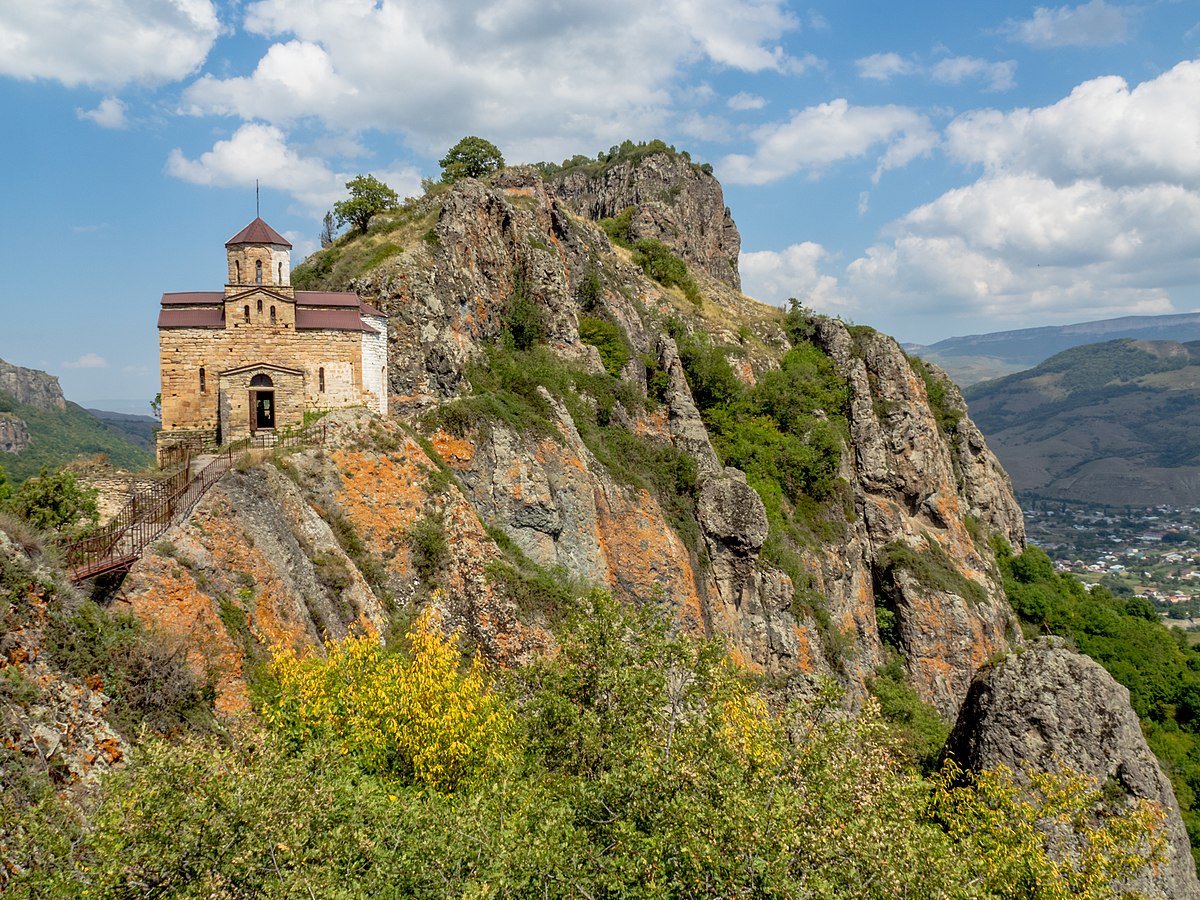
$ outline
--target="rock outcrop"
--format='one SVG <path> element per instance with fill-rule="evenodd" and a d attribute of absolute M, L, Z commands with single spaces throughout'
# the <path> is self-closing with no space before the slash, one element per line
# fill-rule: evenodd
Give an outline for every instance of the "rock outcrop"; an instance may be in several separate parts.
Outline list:
<path fill-rule="evenodd" d="M 66 409 L 66 403 L 57 377 L 38 370 L 15 366 L 0 359 L 0 394 L 5 394 L 13 398 L 18 404 L 33 406 L 41 410 Z"/>
<path fill-rule="evenodd" d="M 654 238 L 670 246 L 687 262 L 734 289 L 741 290 L 739 269 L 740 235 L 728 207 L 724 205 L 722 186 L 711 174 L 680 155 L 664 151 L 638 159 L 570 168 L 552 179 L 552 189 L 576 212 L 594 220 L 619 216 L 627 208 L 633 208 L 629 234 L 632 239 Z"/>
<path fill-rule="evenodd" d="M 0 452 L 19 453 L 31 446 L 31 441 L 28 429 L 24 421 L 17 417 L 10 414 L 0 413 Z"/>
<path fill-rule="evenodd" d="M 1020 774 L 1027 765 L 1044 772 L 1061 765 L 1088 775 L 1105 785 L 1116 785 L 1126 797 L 1148 799 L 1160 805 L 1167 814 L 1168 860 L 1125 886 L 1150 897 L 1179 899 L 1200 897 L 1200 888 L 1185 829 L 1172 787 L 1149 749 L 1129 700 L 1129 693 L 1097 663 L 1066 648 L 1061 640 L 1046 639 L 1023 649 L 981 674 L 971 686 L 946 751 L 968 769 L 984 769 L 1002 764 Z"/>
<path fill-rule="evenodd" d="M 625 599 L 659 598 L 672 604 L 686 627 L 726 639 L 747 665 L 777 675 L 832 673 L 857 697 L 885 654 L 874 611 L 881 601 L 896 615 L 900 648 L 921 696 L 952 717 L 977 667 L 1019 638 L 985 539 L 998 533 L 1020 551 L 1024 543 L 1023 523 L 1005 476 L 964 413 L 950 432 L 940 430 L 923 381 L 892 339 L 833 320 L 816 319 L 812 337 L 851 388 L 850 438 L 840 475 L 847 488 L 823 515 L 831 537 L 797 552 L 802 584 L 760 557 L 767 525 L 762 507 L 740 473 L 725 471 L 692 396 L 674 341 L 661 330 L 666 316 L 740 347 L 734 371 L 750 383 L 775 366 L 788 347 L 780 312 L 745 299 L 726 283 L 699 274 L 708 300 L 700 308 L 651 281 L 587 219 L 615 211 L 603 203 L 670 204 L 644 185 L 678 184 L 680 203 L 713 180 L 682 159 L 650 157 L 633 170 L 612 169 L 617 182 L 645 186 L 586 204 L 587 190 L 546 183 L 535 168 L 506 169 L 487 184 L 468 179 L 423 200 L 406 215 L 420 222 L 437 217 L 431 230 L 352 283 L 356 290 L 390 315 L 392 407 L 410 414 L 471 393 L 467 370 L 503 332 L 507 306 L 517 294 L 536 305 L 547 347 L 569 364 L 602 373 L 601 359 L 578 335 L 581 315 L 601 316 L 619 325 L 633 352 L 622 376 L 640 392 L 648 391 L 645 360 L 654 360 L 661 378 L 661 406 L 612 412 L 634 432 L 686 452 L 695 462 L 699 480 L 694 522 L 673 524 L 653 495 L 617 477 L 591 452 L 562 403 L 547 394 L 554 434 L 534 434 L 496 420 L 439 438 L 458 449 L 444 459 L 456 472 L 474 509 L 537 563 L 607 587 Z M 897 562 L 897 546 L 933 559 L 951 575 L 935 585 Z M 598 296 L 579 296 L 592 272 L 599 282 Z M 683 216 L 705 206 L 687 200 Z M 962 403 L 947 385 L 947 403 Z"/>

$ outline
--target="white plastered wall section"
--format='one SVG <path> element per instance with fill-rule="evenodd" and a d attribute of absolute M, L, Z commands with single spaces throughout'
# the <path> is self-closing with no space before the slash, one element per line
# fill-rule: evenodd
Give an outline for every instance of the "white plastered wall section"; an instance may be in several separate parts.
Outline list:
<path fill-rule="evenodd" d="M 377 399 L 373 409 L 381 415 L 388 415 L 388 399 L 386 385 L 387 363 L 387 321 L 386 317 L 364 316 L 362 320 L 377 332 L 373 334 L 363 332 L 362 341 L 363 388 Z"/>

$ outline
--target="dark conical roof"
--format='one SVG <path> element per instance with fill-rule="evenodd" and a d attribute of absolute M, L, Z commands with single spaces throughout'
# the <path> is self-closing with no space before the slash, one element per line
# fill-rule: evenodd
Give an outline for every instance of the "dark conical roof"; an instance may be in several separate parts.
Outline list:
<path fill-rule="evenodd" d="M 260 217 L 256 217 L 253 221 L 227 242 L 224 246 L 228 247 L 240 244 L 269 244 L 291 248 L 292 244 L 279 234 Z"/>

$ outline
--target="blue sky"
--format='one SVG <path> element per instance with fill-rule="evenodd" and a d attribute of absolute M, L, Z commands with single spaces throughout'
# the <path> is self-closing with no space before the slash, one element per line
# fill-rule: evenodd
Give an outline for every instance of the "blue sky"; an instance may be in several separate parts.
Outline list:
<path fill-rule="evenodd" d="M 254 180 L 262 181 L 262 216 L 295 244 L 294 262 L 315 247 L 321 219 L 356 173 L 373 172 L 406 196 L 439 171 L 436 160 L 463 134 L 486 136 L 514 163 L 593 154 L 623 140 L 661 138 L 713 164 L 743 237 L 742 273 L 746 293 L 773 304 L 795 295 L 814 308 L 923 344 L 959 334 L 1200 308 L 1200 6 L 1189 0 L 1131 3 L 1103 0 L 1061 6 L 1020 3 L 785 2 L 781 0 L 609 0 L 603 4 L 549 0 L 37 0 L 0 0 L 0 107 L 7 139 L 0 143 L 0 260 L 3 264 L 0 358 L 59 374 L 68 398 L 87 404 L 149 399 L 157 390 L 156 304 L 162 291 L 219 289 L 224 278 L 223 243 L 254 217 Z"/>

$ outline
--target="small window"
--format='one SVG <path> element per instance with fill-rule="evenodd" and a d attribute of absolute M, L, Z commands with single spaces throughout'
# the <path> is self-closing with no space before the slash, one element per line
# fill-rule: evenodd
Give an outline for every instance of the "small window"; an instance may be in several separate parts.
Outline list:
<path fill-rule="evenodd" d="M 250 315 L 250 308 L 247 304 L 244 308 L 244 322 L 248 324 L 251 320 Z"/>
<path fill-rule="evenodd" d="M 283 283 L 283 279 L 282 262 L 278 263 L 278 276 L 277 283 L 281 284 Z"/>
<path fill-rule="evenodd" d="M 321 393 L 325 392 L 325 370 L 322 366 L 318 371 L 319 391 Z"/>
<path fill-rule="evenodd" d="M 250 387 L 273 387 L 273 382 L 269 375 L 263 374 L 255 374 L 250 381 Z"/>
<path fill-rule="evenodd" d="M 255 263 L 256 273 L 256 284 L 262 285 L 263 280 L 262 261 L 257 259 Z"/>
<path fill-rule="evenodd" d="M 272 325 L 276 324 L 276 308 L 272 305 L 269 310 L 270 322 Z"/>
<path fill-rule="evenodd" d="M 202 394 L 206 392 L 206 375 L 205 368 L 201 367 L 199 370 L 199 390 Z"/>
<path fill-rule="evenodd" d="M 257 302 L 257 313 L 261 315 L 263 308 L 263 302 L 261 298 Z"/>
<path fill-rule="evenodd" d="M 235 260 L 235 283 L 241 283 L 240 261 Z"/>

